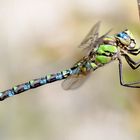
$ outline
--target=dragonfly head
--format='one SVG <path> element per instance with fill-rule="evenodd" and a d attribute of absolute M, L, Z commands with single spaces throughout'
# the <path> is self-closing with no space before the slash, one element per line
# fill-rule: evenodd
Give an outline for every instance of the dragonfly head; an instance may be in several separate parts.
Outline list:
<path fill-rule="evenodd" d="M 136 49 L 136 43 L 132 33 L 127 29 L 123 31 L 115 35 L 115 36 L 119 41 L 124 48 L 125 46 L 125 49 L 130 50 Z"/>

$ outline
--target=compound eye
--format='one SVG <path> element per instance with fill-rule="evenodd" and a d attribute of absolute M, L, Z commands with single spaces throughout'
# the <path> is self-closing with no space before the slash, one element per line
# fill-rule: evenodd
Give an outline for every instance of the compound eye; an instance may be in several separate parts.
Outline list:
<path fill-rule="evenodd" d="M 122 32 L 117 35 L 117 36 L 121 38 L 126 40 L 130 38 L 129 37 L 126 33 Z"/>

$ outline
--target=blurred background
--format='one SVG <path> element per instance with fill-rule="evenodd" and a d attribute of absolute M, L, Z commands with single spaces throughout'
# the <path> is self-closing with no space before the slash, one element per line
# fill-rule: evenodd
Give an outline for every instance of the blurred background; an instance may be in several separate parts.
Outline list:
<path fill-rule="evenodd" d="M 69 68 L 79 59 L 81 58 L 82 50 L 77 47 L 93 25 L 98 21 L 102 21 L 100 33 L 103 34 L 111 28 L 113 28 L 112 34 L 119 32 L 127 28 L 131 30 L 136 38 L 139 45 L 140 45 L 140 24 L 136 0 L 116 0 L 118 1 L 110 0 L 58 0 L 0 0 L 0 80 L 0 87 L 1 91 L 8 89 L 15 85 L 37 78 L 44 76 L 48 73 L 52 73 Z M 76 90 L 66 91 L 61 88 L 61 82 L 63 81 L 53 83 L 21 94 L 8 99 L 0 103 L 0 139 L 3 140 L 106 140 L 140 140 L 140 89 L 132 89 L 123 87 L 119 85 L 118 62 L 114 62 L 93 72 L 89 79 L 85 83 L 83 86 Z M 140 70 L 132 71 L 123 59 L 124 65 L 124 79 L 127 81 L 140 80 Z M 136 61 L 139 57 L 134 58 Z"/>

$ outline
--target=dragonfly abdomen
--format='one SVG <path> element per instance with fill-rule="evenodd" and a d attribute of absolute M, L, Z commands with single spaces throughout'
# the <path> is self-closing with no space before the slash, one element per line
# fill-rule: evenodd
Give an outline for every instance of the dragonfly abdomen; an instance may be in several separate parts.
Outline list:
<path fill-rule="evenodd" d="M 44 77 L 32 80 L 28 82 L 15 86 L 12 88 L 8 90 L 1 92 L 0 93 L 0 101 L 1 101 L 7 98 L 21 93 L 31 89 L 36 88 L 40 86 L 42 86 L 49 83 L 60 80 L 67 78 L 68 76 L 76 73 L 75 69 L 76 69 L 75 67 L 73 68 L 59 72 L 55 74 L 49 74 Z"/>

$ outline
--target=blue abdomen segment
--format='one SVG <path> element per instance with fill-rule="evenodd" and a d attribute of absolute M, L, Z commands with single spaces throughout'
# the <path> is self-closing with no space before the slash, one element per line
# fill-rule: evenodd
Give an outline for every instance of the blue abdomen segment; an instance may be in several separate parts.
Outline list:
<path fill-rule="evenodd" d="M 36 79 L 29 81 L 30 87 L 31 88 L 35 88 L 43 85 L 47 83 L 47 79 L 44 77 L 42 78 Z"/>
<path fill-rule="evenodd" d="M 25 84 L 18 85 L 13 87 L 13 90 L 15 94 L 18 94 L 25 91 L 30 89 L 31 87 L 29 83 L 23 83 Z"/>
<path fill-rule="evenodd" d="M 4 100 L 4 99 L 15 95 L 14 91 L 12 90 L 14 89 L 9 89 L 11 90 L 7 90 L 3 92 L 0 92 L 0 101 Z"/>
<path fill-rule="evenodd" d="M 53 82 L 67 78 L 70 75 L 75 74 L 76 69 L 75 67 L 73 68 L 59 72 L 55 74 L 49 74 L 44 77 L 32 80 L 26 83 L 25 83 L 15 86 L 11 89 L 1 92 L 0 93 L 0 101 L 1 101 L 7 98 L 21 93 L 31 89 L 36 88 L 43 85 Z"/>

